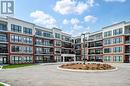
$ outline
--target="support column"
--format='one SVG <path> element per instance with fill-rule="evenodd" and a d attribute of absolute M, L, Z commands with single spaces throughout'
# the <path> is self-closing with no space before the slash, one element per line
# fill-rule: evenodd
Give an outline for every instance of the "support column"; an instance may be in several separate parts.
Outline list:
<path fill-rule="evenodd" d="M 74 63 L 76 61 L 76 57 L 74 55 Z"/>
<path fill-rule="evenodd" d="M 63 62 L 65 62 L 65 59 L 63 55 Z"/>

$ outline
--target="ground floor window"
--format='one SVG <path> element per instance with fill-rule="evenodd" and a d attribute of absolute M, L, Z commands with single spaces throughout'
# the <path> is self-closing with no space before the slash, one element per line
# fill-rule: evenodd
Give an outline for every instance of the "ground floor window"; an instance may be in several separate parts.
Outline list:
<path fill-rule="evenodd" d="M 12 64 L 13 62 L 14 64 L 17 63 L 15 64 L 20 63 L 32 63 L 33 61 L 33 57 L 31 56 L 11 56 L 11 60 L 10 58 Z"/>
<path fill-rule="evenodd" d="M 104 56 L 104 61 L 107 62 L 111 62 L 111 58 L 112 60 L 111 56 Z"/>
<path fill-rule="evenodd" d="M 113 56 L 113 61 L 116 62 L 121 62 L 122 60 L 122 56 Z"/>

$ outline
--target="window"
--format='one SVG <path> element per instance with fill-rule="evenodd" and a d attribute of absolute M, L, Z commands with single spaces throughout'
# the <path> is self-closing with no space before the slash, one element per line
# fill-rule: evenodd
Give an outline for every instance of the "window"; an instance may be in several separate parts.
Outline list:
<path fill-rule="evenodd" d="M 0 34 L 0 42 L 7 42 L 7 35 L 5 34 Z"/>
<path fill-rule="evenodd" d="M 104 45 L 107 45 L 112 44 L 112 40 L 111 42 L 112 39 L 104 39 Z"/>
<path fill-rule="evenodd" d="M 42 39 L 36 39 L 36 44 L 38 45 L 42 45 Z"/>
<path fill-rule="evenodd" d="M 111 48 L 104 48 L 104 53 L 111 53 Z"/>
<path fill-rule="evenodd" d="M 56 33 L 55 34 L 55 38 L 59 38 L 60 40 L 60 34 Z"/>
<path fill-rule="evenodd" d="M 26 53 L 32 53 L 33 51 L 32 52 L 33 48 L 29 46 L 24 46 L 23 51 Z"/>
<path fill-rule="evenodd" d="M 13 64 L 18 63 L 28 63 L 33 62 L 33 60 L 32 56 L 11 56 L 11 59 L 12 63 L 15 63 Z"/>
<path fill-rule="evenodd" d="M 122 34 L 123 31 L 122 28 L 118 28 L 120 29 L 113 30 L 113 35 L 118 35 Z"/>
<path fill-rule="evenodd" d="M 17 25 L 11 24 L 11 31 L 16 32 L 17 32 L 21 33 L 22 31 L 22 27 Z"/>
<path fill-rule="evenodd" d="M 52 33 L 48 32 L 44 32 L 43 36 L 45 37 L 49 37 L 52 38 Z"/>
<path fill-rule="evenodd" d="M 116 62 L 121 62 L 122 60 L 122 56 L 113 56 L 113 61 Z"/>
<path fill-rule="evenodd" d="M 50 48 L 44 48 L 43 50 L 44 54 L 49 54 L 50 52 Z"/>
<path fill-rule="evenodd" d="M 61 46 L 61 41 L 56 41 L 56 46 Z"/>
<path fill-rule="evenodd" d="M 20 52 L 21 54 L 22 50 L 22 46 L 17 46 L 13 45 L 12 47 L 11 45 L 11 51 L 14 52 Z"/>
<path fill-rule="evenodd" d="M 8 53 L 8 46 L 5 44 L 0 44 L 0 53 Z"/>
<path fill-rule="evenodd" d="M 16 35 L 11 35 L 11 42 L 22 42 L 22 36 Z"/>
<path fill-rule="evenodd" d="M 50 40 L 44 40 L 43 44 L 44 42 L 44 46 L 52 46 L 52 44 L 50 44 Z"/>
<path fill-rule="evenodd" d="M 30 37 L 24 37 L 24 41 L 23 39 L 24 43 L 30 44 L 33 44 L 33 39 Z"/>
<path fill-rule="evenodd" d="M 43 51 L 42 48 L 36 48 L 36 53 L 38 54 L 42 54 Z"/>
<path fill-rule="evenodd" d="M 42 31 L 40 30 L 36 30 L 36 35 L 38 36 L 42 36 Z"/>
<path fill-rule="evenodd" d="M 104 32 L 104 37 L 107 37 L 112 35 L 112 31 L 107 31 L 109 32 Z"/>
<path fill-rule="evenodd" d="M 112 56 L 104 56 L 104 61 L 106 62 L 110 62 L 112 60 L 111 57 Z"/>
<path fill-rule="evenodd" d="M 0 31 L 7 31 L 7 25 L 5 24 L 0 23 Z"/>
<path fill-rule="evenodd" d="M 113 50 L 113 52 L 116 52 L 114 53 L 118 52 L 122 52 L 122 47 L 120 46 L 116 47 L 114 47 Z"/>
<path fill-rule="evenodd" d="M 23 32 L 24 34 L 28 34 L 32 35 L 32 29 L 30 28 L 23 27 Z"/>
<path fill-rule="evenodd" d="M 122 42 L 122 38 L 113 38 L 113 42 L 114 44 L 121 43 Z"/>
<path fill-rule="evenodd" d="M 24 62 L 32 62 L 33 60 L 31 56 L 25 56 L 27 57 L 23 57 Z"/>

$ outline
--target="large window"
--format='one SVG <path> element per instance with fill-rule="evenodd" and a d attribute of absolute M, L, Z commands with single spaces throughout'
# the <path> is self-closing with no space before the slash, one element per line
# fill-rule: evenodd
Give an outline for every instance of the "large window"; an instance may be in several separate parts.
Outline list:
<path fill-rule="evenodd" d="M 12 47 L 11 45 L 11 51 L 14 52 L 18 52 L 22 53 L 22 46 L 13 45 Z"/>
<path fill-rule="evenodd" d="M 113 50 L 113 52 L 116 52 L 114 53 L 118 52 L 122 52 L 122 46 L 117 46 L 119 47 L 114 47 Z"/>
<path fill-rule="evenodd" d="M 56 46 L 61 46 L 61 41 L 54 41 L 56 42 Z"/>
<path fill-rule="evenodd" d="M 16 32 L 17 32 L 21 33 L 22 31 L 22 27 L 17 25 L 11 24 L 11 31 Z"/>
<path fill-rule="evenodd" d="M 112 40 L 111 42 L 112 39 L 104 39 L 104 45 L 107 45 L 112 44 Z"/>
<path fill-rule="evenodd" d="M 120 29 L 113 30 L 113 35 L 119 35 L 123 33 L 123 32 L 122 28 L 118 28 Z"/>
<path fill-rule="evenodd" d="M 122 42 L 122 38 L 113 38 L 113 42 L 114 44 L 121 43 Z"/>
<path fill-rule="evenodd" d="M 113 56 L 113 61 L 116 62 L 121 62 L 122 60 L 122 56 Z"/>
<path fill-rule="evenodd" d="M 37 30 L 36 28 L 36 35 L 38 36 L 42 36 L 42 31 L 41 30 Z"/>
<path fill-rule="evenodd" d="M 16 35 L 11 35 L 11 42 L 22 42 L 22 36 Z"/>
<path fill-rule="evenodd" d="M 110 62 L 112 60 L 111 56 L 104 56 L 104 61 L 106 62 Z"/>
<path fill-rule="evenodd" d="M 0 23 L 0 31 L 7 31 L 7 25 L 5 24 Z"/>
<path fill-rule="evenodd" d="M 30 28 L 23 27 L 23 32 L 24 34 L 28 34 L 32 35 L 32 29 Z"/>
<path fill-rule="evenodd" d="M 61 38 L 60 35 L 61 34 L 55 33 L 55 38 L 59 38 L 60 39 Z"/>
<path fill-rule="evenodd" d="M 24 37 L 24 43 L 31 44 L 33 43 L 33 38 L 29 37 Z"/>
<path fill-rule="evenodd" d="M 43 36 L 46 37 L 52 38 L 52 33 L 48 32 L 44 32 Z"/>
<path fill-rule="evenodd" d="M 8 46 L 5 44 L 0 44 L 0 53 L 8 53 Z"/>
<path fill-rule="evenodd" d="M 112 53 L 111 48 L 104 48 L 104 53 L 111 53 L 111 51 Z"/>
<path fill-rule="evenodd" d="M 36 39 L 36 45 L 43 45 L 42 40 L 43 39 Z"/>
<path fill-rule="evenodd" d="M 33 52 L 33 48 L 29 46 L 24 46 L 23 49 L 24 52 L 27 53 L 32 53 Z"/>
<path fill-rule="evenodd" d="M 16 64 L 19 63 L 29 63 L 33 62 L 33 60 L 32 56 L 11 56 L 11 59 L 10 59 L 12 63 Z"/>
<path fill-rule="evenodd" d="M 107 31 L 109 32 L 104 32 L 104 37 L 112 36 L 112 31 Z"/>
<path fill-rule="evenodd" d="M 38 47 L 36 49 L 36 54 L 42 54 L 43 52 L 42 48 Z"/>
<path fill-rule="evenodd" d="M 50 54 L 50 48 L 44 48 L 43 50 L 44 54 Z"/>
<path fill-rule="evenodd" d="M 0 33 L 0 42 L 7 42 L 7 35 L 5 34 Z"/>

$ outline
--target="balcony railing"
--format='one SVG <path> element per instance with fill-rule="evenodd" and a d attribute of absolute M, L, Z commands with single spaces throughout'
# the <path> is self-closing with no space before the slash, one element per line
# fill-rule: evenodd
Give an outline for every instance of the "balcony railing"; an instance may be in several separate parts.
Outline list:
<path fill-rule="evenodd" d="M 130 40 L 128 40 L 124 42 L 127 44 L 130 43 Z"/>

